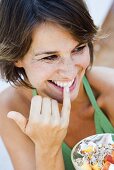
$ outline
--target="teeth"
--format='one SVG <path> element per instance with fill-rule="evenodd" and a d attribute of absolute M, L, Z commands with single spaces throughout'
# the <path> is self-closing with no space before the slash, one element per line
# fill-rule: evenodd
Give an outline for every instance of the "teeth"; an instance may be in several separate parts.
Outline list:
<path fill-rule="evenodd" d="M 53 82 L 60 87 L 67 87 L 65 86 L 70 87 L 74 81 L 74 78 L 73 80 L 68 82 L 63 82 L 65 83 L 58 81 L 53 81 L 52 79 L 52 83 Z"/>

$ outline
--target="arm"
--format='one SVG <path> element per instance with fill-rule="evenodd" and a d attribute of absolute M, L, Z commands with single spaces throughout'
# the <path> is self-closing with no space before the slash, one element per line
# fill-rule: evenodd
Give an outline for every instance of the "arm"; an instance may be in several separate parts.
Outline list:
<path fill-rule="evenodd" d="M 64 170 L 64 164 L 62 152 L 62 149 L 58 149 L 60 150 L 55 154 L 54 153 L 53 155 L 54 151 L 46 151 L 46 152 L 43 150 L 39 151 L 39 148 L 38 150 L 37 145 L 35 150 L 36 164 L 36 170 L 52 170 L 50 169 L 57 170 Z"/>
<path fill-rule="evenodd" d="M 62 109 L 61 114 L 59 113 L 58 104 L 56 100 L 50 99 L 45 97 L 43 98 L 40 96 L 36 96 L 32 98 L 30 113 L 28 122 L 20 113 L 14 112 L 9 112 L 7 117 L 11 118 L 16 121 L 16 122 L 24 133 L 29 136 L 35 145 L 35 152 L 36 166 L 36 170 L 51 170 L 49 169 L 58 170 L 64 170 L 64 165 L 61 146 L 64 139 L 66 135 L 69 122 L 70 110 L 71 106 L 70 101 L 70 93 L 65 90 L 64 89 L 63 101 L 63 105 Z"/>
<path fill-rule="evenodd" d="M 92 68 L 86 72 L 86 75 L 89 81 L 90 85 L 96 89 L 98 91 L 104 93 L 104 92 L 108 94 L 110 91 L 110 87 L 113 91 L 114 89 L 114 69 L 112 68 L 106 67 L 92 66 Z M 105 87 L 104 85 L 105 83 Z"/>

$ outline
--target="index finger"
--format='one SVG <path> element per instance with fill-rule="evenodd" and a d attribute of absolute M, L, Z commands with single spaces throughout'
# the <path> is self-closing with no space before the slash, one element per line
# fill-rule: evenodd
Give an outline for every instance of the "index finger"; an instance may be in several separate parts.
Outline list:
<path fill-rule="evenodd" d="M 69 120 L 71 106 L 70 95 L 69 87 L 64 87 L 63 96 L 63 105 L 61 113 L 61 116 L 62 120 L 68 122 Z"/>

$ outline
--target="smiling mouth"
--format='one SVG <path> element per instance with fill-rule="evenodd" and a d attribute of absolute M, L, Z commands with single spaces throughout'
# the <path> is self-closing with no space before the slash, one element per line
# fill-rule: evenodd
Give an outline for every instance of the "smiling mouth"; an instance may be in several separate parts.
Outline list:
<path fill-rule="evenodd" d="M 63 91 L 64 87 L 67 87 L 65 86 L 69 87 L 70 90 L 72 90 L 72 88 L 76 83 L 76 78 L 74 78 L 71 82 L 67 83 L 57 83 L 51 80 L 48 80 L 48 82 L 57 88 Z"/>

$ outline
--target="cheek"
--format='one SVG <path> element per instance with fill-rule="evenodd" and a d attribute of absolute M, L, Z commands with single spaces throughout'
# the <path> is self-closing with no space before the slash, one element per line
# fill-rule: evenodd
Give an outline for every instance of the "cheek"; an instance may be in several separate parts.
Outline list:
<path fill-rule="evenodd" d="M 46 65 L 42 64 L 35 63 L 29 66 L 30 67 L 25 67 L 25 71 L 27 75 L 29 82 L 35 87 L 37 87 L 43 84 L 43 82 L 44 82 L 50 79 L 51 75 L 54 73 L 54 69 L 53 67 L 49 67 L 48 64 L 44 64 Z"/>
<path fill-rule="evenodd" d="M 74 57 L 73 62 L 74 60 L 75 65 L 78 65 L 84 69 L 85 69 L 89 66 L 90 62 L 90 57 L 89 50 L 86 50 L 84 53 Z"/>
<path fill-rule="evenodd" d="M 80 62 L 84 69 L 85 69 L 89 66 L 90 62 L 90 55 L 88 54 L 86 55 L 84 55 L 81 60 Z"/>

